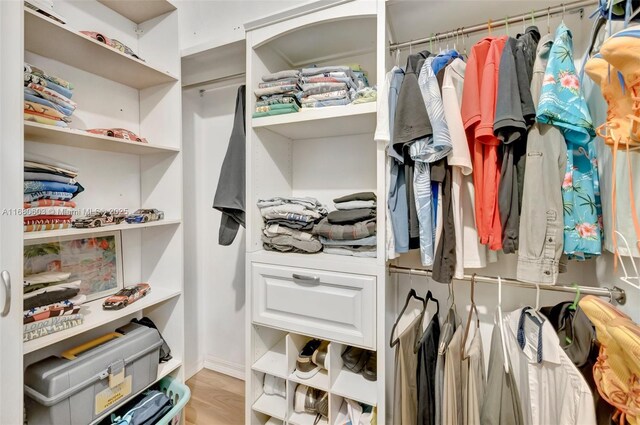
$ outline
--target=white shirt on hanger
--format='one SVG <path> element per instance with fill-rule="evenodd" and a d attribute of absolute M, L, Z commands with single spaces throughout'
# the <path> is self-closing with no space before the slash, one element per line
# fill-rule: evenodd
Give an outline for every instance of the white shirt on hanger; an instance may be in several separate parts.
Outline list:
<path fill-rule="evenodd" d="M 517 337 L 522 308 L 513 312 L 505 314 L 503 318 L 507 349 L 517 385 L 525 423 L 529 425 L 596 425 L 595 407 L 591 391 L 582 375 L 561 347 L 556 333 L 549 321 L 545 320 L 540 328 L 529 316 L 524 318 L 524 348 L 521 350 Z M 540 356 L 538 348 L 541 340 L 541 363 L 537 362 Z"/>

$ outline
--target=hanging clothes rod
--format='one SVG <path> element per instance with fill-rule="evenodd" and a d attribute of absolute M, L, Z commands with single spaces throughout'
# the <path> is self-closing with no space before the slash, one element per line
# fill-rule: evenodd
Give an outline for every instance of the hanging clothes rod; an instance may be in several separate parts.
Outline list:
<path fill-rule="evenodd" d="M 237 73 L 229 75 L 208 80 L 192 84 L 186 85 L 182 87 L 183 90 L 187 90 L 199 87 L 201 87 L 235 80 L 246 77 L 246 73 L 242 72 L 241 73 Z M 210 89 L 201 89 L 199 92 L 201 95 L 207 92 L 215 90 L 217 88 L 212 88 Z"/>
<path fill-rule="evenodd" d="M 598 288 L 582 286 L 574 287 L 575 286 L 543 285 L 539 285 L 540 290 L 570 293 L 575 293 L 579 292 L 584 295 L 591 295 L 607 297 L 611 300 L 615 300 L 618 304 L 624 305 L 626 301 L 626 292 L 622 289 L 617 287 L 609 288 Z M 388 266 L 389 273 L 423 276 L 431 276 L 432 272 L 424 269 L 416 269 L 392 265 Z M 535 284 L 527 283 L 507 278 L 501 278 L 503 285 L 516 286 L 526 288 L 536 289 L 538 287 Z M 475 282 L 495 284 L 499 283 L 497 277 L 475 275 Z M 463 279 L 455 279 L 458 280 L 471 281 L 472 275 L 465 274 Z"/>
<path fill-rule="evenodd" d="M 584 8 L 597 5 L 599 1 L 591 0 L 581 0 L 534 11 L 516 16 L 480 24 L 470 27 L 465 27 L 443 33 L 436 34 L 432 36 L 414 40 L 396 43 L 390 43 L 389 49 L 392 51 L 404 49 L 409 47 L 428 43 L 441 41 L 450 38 L 484 32 L 488 30 L 490 25 L 491 30 L 508 25 L 516 25 L 524 22 L 528 25 L 531 25 L 531 18 L 536 19 L 549 17 L 561 14 L 571 14 L 580 13 L 582 18 L 584 12 Z"/>

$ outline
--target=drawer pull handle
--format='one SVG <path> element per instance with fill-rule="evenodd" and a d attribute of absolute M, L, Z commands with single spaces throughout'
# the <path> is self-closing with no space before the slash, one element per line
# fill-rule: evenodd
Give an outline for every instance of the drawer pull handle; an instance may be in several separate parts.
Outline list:
<path fill-rule="evenodd" d="M 11 306 L 11 278 L 9 272 L 4 269 L 0 274 L 0 279 L 2 282 L 2 286 L 4 290 L 5 294 L 5 298 L 3 310 L 0 312 L 0 316 L 3 317 L 7 316 L 9 314 Z"/>
<path fill-rule="evenodd" d="M 312 276 L 297 274 L 293 274 L 292 276 L 294 280 L 302 283 L 311 284 L 316 284 L 314 285 L 320 284 L 320 278 L 316 276 Z"/>

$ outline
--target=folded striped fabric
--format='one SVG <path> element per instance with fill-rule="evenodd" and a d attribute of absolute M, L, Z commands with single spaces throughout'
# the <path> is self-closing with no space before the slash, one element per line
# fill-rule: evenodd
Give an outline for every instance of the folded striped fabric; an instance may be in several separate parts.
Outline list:
<path fill-rule="evenodd" d="M 24 192 L 25 194 L 43 191 L 65 192 L 73 194 L 77 192 L 80 187 L 77 183 L 72 185 L 63 183 L 48 181 L 24 181 Z"/>
<path fill-rule="evenodd" d="M 38 191 L 40 192 L 25 193 L 23 197 L 23 202 L 32 202 L 40 200 L 62 200 L 67 201 L 73 198 L 73 193 L 66 192 L 48 191 Z"/>
<path fill-rule="evenodd" d="M 77 204 L 73 201 L 65 201 L 49 199 L 43 199 L 30 202 L 25 202 L 22 207 L 26 209 L 32 208 L 47 207 L 57 207 L 76 208 Z"/>
<path fill-rule="evenodd" d="M 67 229 L 71 227 L 71 221 L 66 222 L 57 223 L 39 224 L 34 224 L 24 225 L 23 230 L 25 232 L 30 232 L 47 231 L 54 230 Z"/>

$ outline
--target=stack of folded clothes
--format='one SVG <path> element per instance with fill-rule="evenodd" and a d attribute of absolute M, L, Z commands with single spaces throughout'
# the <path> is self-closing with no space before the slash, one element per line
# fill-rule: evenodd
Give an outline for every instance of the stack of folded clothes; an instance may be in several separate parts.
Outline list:
<path fill-rule="evenodd" d="M 27 341 L 77 326 L 83 323 L 83 316 L 80 312 L 80 307 L 86 300 L 86 295 L 79 295 L 81 280 L 69 281 L 70 273 L 50 271 L 24 277 L 23 286 L 24 297 L 23 306 L 23 340 Z"/>
<path fill-rule="evenodd" d="M 70 165 L 58 162 L 52 159 L 35 154 L 25 153 L 24 170 L 24 232 L 71 228 L 72 217 L 75 213 L 76 203 L 71 200 L 85 189 L 76 180 L 78 169 Z"/>
<path fill-rule="evenodd" d="M 254 92 L 257 98 L 256 109 L 253 114 L 253 118 L 267 116 L 285 114 L 299 111 L 300 107 L 300 103 L 297 97 L 300 91 L 298 70 L 286 70 L 275 73 L 266 75 L 262 77 L 263 82 L 259 83 L 259 87 Z"/>
<path fill-rule="evenodd" d="M 259 200 L 257 204 L 265 223 L 262 238 L 264 248 L 271 251 L 305 253 L 316 253 L 322 251 L 322 245 L 316 236 L 311 233 L 315 224 L 327 215 L 327 209 L 315 198 L 290 198 L 276 197 L 271 199 Z"/>
<path fill-rule="evenodd" d="M 31 64 L 24 63 L 24 120 L 66 128 L 70 121 L 70 117 L 78 106 L 71 100 L 73 87 L 70 83 L 58 77 L 47 74 L 45 71 Z"/>
<path fill-rule="evenodd" d="M 349 66 L 326 66 L 322 67 L 313 67 L 301 69 L 301 87 L 303 91 L 299 94 L 302 107 L 307 108 L 344 105 L 350 104 L 358 89 L 358 84 L 356 75 Z"/>
<path fill-rule="evenodd" d="M 331 254 L 364 257 L 376 257 L 376 247 L 377 243 L 376 232 L 376 195 L 371 192 L 361 192 L 334 199 L 336 210 L 331 212 L 314 227 L 314 233 L 318 235 L 326 253 Z"/>

